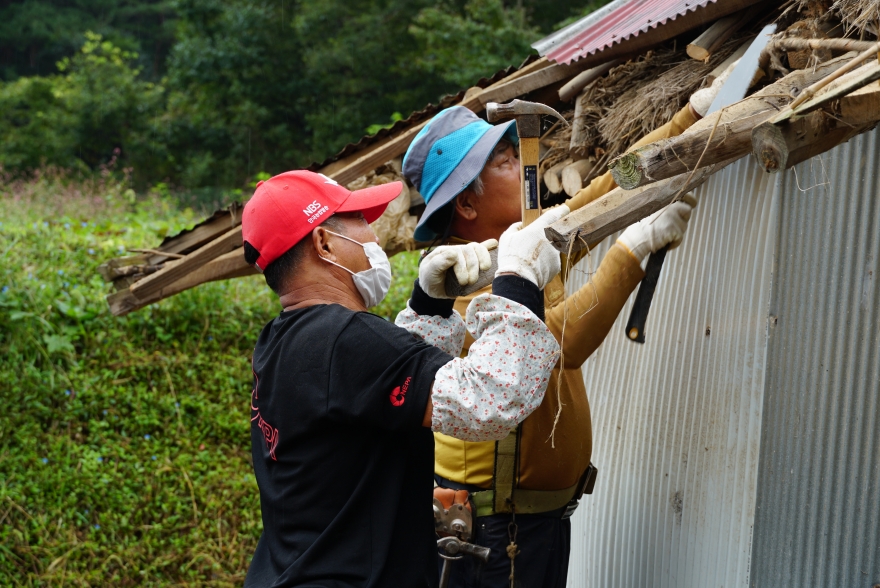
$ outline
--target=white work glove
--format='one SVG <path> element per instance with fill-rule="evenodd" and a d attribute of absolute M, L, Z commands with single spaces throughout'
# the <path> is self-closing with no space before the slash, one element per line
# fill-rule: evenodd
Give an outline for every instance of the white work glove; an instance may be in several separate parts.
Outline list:
<path fill-rule="evenodd" d="M 475 283 L 478 279 L 480 272 L 488 270 L 491 266 L 491 259 L 487 248 L 495 245 L 497 241 L 493 239 L 482 243 L 473 242 L 461 245 L 451 245 L 438 247 L 426 255 L 421 261 L 419 267 L 419 283 L 422 289 L 432 298 L 448 298 L 445 289 L 445 281 L 447 272 L 451 267 L 461 287 Z"/>
<path fill-rule="evenodd" d="M 735 67 L 739 62 L 738 58 L 726 68 L 713 82 L 709 87 L 696 91 L 690 98 L 690 103 L 695 112 L 701 117 L 704 117 L 718 93 Z"/>
<path fill-rule="evenodd" d="M 637 222 L 628 227 L 616 241 L 627 248 L 641 263 L 647 255 L 655 252 L 667 245 L 672 249 L 680 245 L 693 209 L 696 205 L 697 201 L 693 195 L 688 193 L 679 201 L 673 203 L 648 217 Z"/>
<path fill-rule="evenodd" d="M 550 280 L 559 273 L 561 267 L 560 254 L 550 243 L 545 236 L 544 229 L 570 212 L 568 206 L 562 205 L 547 211 L 527 227 L 523 228 L 521 222 L 513 224 L 500 237 L 497 261 L 498 265 L 496 276 L 505 273 L 513 273 L 537 285 L 542 290 Z"/>

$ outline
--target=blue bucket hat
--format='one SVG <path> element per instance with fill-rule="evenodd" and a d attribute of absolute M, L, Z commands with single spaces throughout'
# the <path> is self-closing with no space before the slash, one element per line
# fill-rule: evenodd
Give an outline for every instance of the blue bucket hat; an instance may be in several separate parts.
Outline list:
<path fill-rule="evenodd" d="M 505 137 L 516 145 L 518 141 L 513 120 L 492 126 L 464 107 L 456 106 L 442 112 L 430 121 L 418 134 L 407 151 L 403 163 L 403 174 L 415 187 L 426 201 L 426 208 L 417 225 L 414 236 L 417 241 L 428 242 L 440 236 L 426 224 L 429 218 L 449 203 L 478 177 L 497 143 Z"/>

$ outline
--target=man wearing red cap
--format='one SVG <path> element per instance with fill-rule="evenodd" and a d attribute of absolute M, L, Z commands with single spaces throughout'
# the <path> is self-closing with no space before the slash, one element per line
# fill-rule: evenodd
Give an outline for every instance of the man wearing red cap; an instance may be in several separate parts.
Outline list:
<path fill-rule="evenodd" d="M 471 282 L 491 263 L 484 245 L 439 247 L 423 259 L 411 299 L 394 325 L 366 311 L 385 297 L 391 278 L 389 263 L 369 225 L 402 190 L 399 182 L 351 192 L 321 174 L 296 170 L 260 182 L 242 217 L 245 258 L 262 271 L 268 284 L 279 297 L 284 310 L 261 331 L 253 355 L 254 385 L 251 400 L 252 459 L 260 491 L 263 532 L 248 572 L 245 586 L 432 586 L 437 585 L 436 548 L 431 508 L 434 432 L 473 442 L 502 439 L 540 404 L 560 347 L 539 317 L 543 309 L 541 290 L 559 271 L 559 256 L 543 235 L 543 228 L 560 217 L 563 211 L 552 211 L 524 229 L 517 223 L 501 236 L 493 292 L 475 298 L 463 317 L 453 310 L 453 300 L 439 299 L 446 272 L 452 269 L 463 283 Z M 467 329 L 474 339 L 467 356 L 459 357 Z"/>

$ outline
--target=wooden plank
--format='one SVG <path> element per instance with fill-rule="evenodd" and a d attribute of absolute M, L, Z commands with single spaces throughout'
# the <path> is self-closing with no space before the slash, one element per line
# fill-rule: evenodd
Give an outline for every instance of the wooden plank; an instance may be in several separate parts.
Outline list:
<path fill-rule="evenodd" d="M 630 191 L 617 188 L 561 219 L 546 229 L 545 234 L 556 249 L 563 253 L 580 250 L 599 241 L 639 220 L 648 216 L 672 202 L 677 196 L 697 187 L 707 180 L 711 175 L 735 161 L 731 159 L 711 166 L 701 168 L 692 174 L 687 173 Z"/>
<path fill-rule="evenodd" d="M 167 262 L 162 270 L 144 278 L 131 286 L 130 291 L 134 296 L 142 300 L 150 297 L 154 294 L 161 291 L 165 287 L 175 282 L 185 275 L 196 270 L 216 257 L 241 246 L 242 240 L 240 226 L 229 230 L 222 236 L 199 248 L 182 259 Z"/>
<path fill-rule="evenodd" d="M 846 56 L 820 64 L 815 70 L 797 70 L 741 101 L 706 117 L 693 125 L 679 136 L 668 138 L 640 147 L 616 158 L 608 164 L 617 184 L 625 189 L 631 189 L 675 176 L 695 168 L 698 162 L 701 166 L 714 164 L 735 156 L 740 157 L 751 151 L 751 130 L 784 108 L 799 91 L 834 71 L 848 61 Z M 712 140 L 707 150 L 706 145 L 711 135 Z"/>
<path fill-rule="evenodd" d="M 877 114 L 880 110 L 880 81 L 873 82 L 858 90 L 848 95 L 841 97 L 833 109 L 834 113 L 851 124 L 858 125 L 869 123 L 877 118 Z"/>
<path fill-rule="evenodd" d="M 242 249 L 237 248 L 209 262 L 200 268 L 184 276 L 175 282 L 151 294 L 146 298 L 142 299 L 135 296 L 127 288 L 106 296 L 112 315 L 121 316 L 168 297 L 207 282 L 241 277 L 258 273 L 256 269 L 245 262 Z"/>

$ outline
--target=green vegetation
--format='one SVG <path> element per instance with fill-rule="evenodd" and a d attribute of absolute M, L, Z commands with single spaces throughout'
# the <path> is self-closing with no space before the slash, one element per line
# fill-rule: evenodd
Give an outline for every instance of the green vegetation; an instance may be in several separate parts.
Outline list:
<path fill-rule="evenodd" d="M 16 0 L 0 4 L 0 164 L 8 173 L 25 174 L 46 165 L 95 171 L 112 161 L 131 170 L 135 188 L 145 191 L 160 182 L 191 192 L 245 188 L 260 170 L 273 174 L 322 160 L 400 112 L 403 117 L 504 68 L 520 63 L 533 52 L 529 44 L 554 29 L 555 24 L 605 2 L 601 0 L 562 3 L 545 0 L 449 0 L 438 3 L 432 0 L 131 0 L 116 3 L 103 0 Z"/>
<path fill-rule="evenodd" d="M 7 408 L 0 415 L 0 585 L 141 586 L 179 584 L 240 586 L 260 531 L 259 497 L 250 463 L 249 407 L 251 350 L 259 330 L 277 311 L 277 303 L 260 276 L 207 284 L 122 318 L 111 317 L 102 298 L 109 291 L 96 272 L 97 264 L 131 247 L 153 247 L 162 235 L 182 230 L 202 217 L 190 210 L 179 210 L 171 199 L 154 193 L 140 198 L 111 175 L 85 181 L 52 171 L 27 180 L 0 179 L 0 397 Z M 392 259 L 396 280 L 377 314 L 392 318 L 406 301 L 417 266 L 416 254 L 401 254 Z"/>
<path fill-rule="evenodd" d="M 606 1 L 490 0 L 12 0 L 0 3 L 0 396 L 6 408 L 0 416 L 0 585 L 63 586 L 240 585 L 260 531 L 259 497 L 249 461 L 250 353 L 259 330 L 279 310 L 260 276 L 207 284 L 122 318 L 111 317 L 103 299 L 110 289 L 95 272 L 98 264 L 131 248 L 146 248 L 202 219 L 204 211 L 246 198 L 256 180 L 309 164 L 443 96 L 528 57 L 533 40 Z M 401 254 L 392 259 L 395 276 L 388 298 L 373 311 L 391 320 L 404 305 L 417 271 L 417 254 Z"/>

